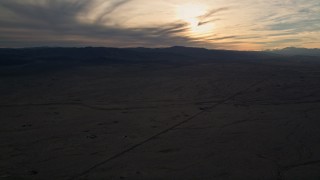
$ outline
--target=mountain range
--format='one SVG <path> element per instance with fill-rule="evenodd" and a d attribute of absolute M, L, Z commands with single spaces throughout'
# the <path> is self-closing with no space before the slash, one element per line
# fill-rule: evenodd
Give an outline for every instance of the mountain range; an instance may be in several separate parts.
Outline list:
<path fill-rule="evenodd" d="M 11 48 L 0 48 L 0 74 L 8 74 L 25 72 L 32 73 L 73 67 L 78 66 L 83 66 L 105 64 L 147 64 L 152 63 L 173 64 L 182 65 L 180 64 L 208 63 L 226 61 L 230 62 L 237 61 L 247 62 L 268 61 L 302 61 L 306 59 L 314 61 L 314 60 L 318 61 L 320 54 L 320 49 L 288 48 L 278 50 L 258 51 L 243 51 L 221 50 L 216 50 L 201 48 L 177 46 L 164 48 L 145 48 L 141 47 L 135 48 L 121 48 L 99 47 L 83 47 L 79 48 L 73 47 L 48 47 L 26 48 L 13 49 Z"/>

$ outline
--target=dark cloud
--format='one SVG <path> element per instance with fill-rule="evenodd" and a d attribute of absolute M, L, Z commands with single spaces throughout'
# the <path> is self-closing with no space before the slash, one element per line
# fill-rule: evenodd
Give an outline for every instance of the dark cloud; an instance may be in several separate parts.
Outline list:
<path fill-rule="evenodd" d="M 94 4 L 93 1 L 77 0 L 44 0 L 40 2 L 33 1 L 28 3 L 17 0 L 0 1 L 0 6 L 12 12 L 15 16 L 14 20 L 0 18 L 1 27 L 0 28 L 0 33 L 6 36 L 0 35 L 5 41 L 1 42 L 0 46 L 12 46 L 14 43 L 17 46 L 33 44 L 33 46 L 57 44 L 63 45 L 89 45 L 112 46 L 157 46 L 180 45 L 195 45 L 195 40 L 189 37 L 181 37 L 176 34 L 188 30 L 187 24 L 182 22 L 176 22 L 167 25 L 142 28 L 125 28 L 103 25 L 104 20 L 117 9 L 131 1 L 128 0 L 120 0 L 108 1 L 107 9 L 101 14 L 99 14 L 95 22 L 91 23 L 86 23 L 80 22 L 77 18 L 79 13 L 87 11 L 94 6 L 100 6 L 103 4 Z M 23 38 L 20 34 L 24 34 Z"/>
<path fill-rule="evenodd" d="M 218 19 L 214 19 L 205 21 L 200 21 L 198 22 L 198 26 L 204 25 L 210 23 L 215 22 L 220 20 L 222 19 L 216 18 Z"/>
<path fill-rule="evenodd" d="M 8 1 L 4 0 L 5 1 L 0 1 L 0 5 L 13 13 L 20 18 L 20 21 L 25 21 L 29 23 L 38 24 L 42 23 L 48 25 L 61 25 L 74 22 L 74 19 L 79 12 L 85 9 L 90 6 L 90 1 L 79 1 L 71 0 L 67 1 L 59 0 L 52 0 L 34 1 L 28 3 L 16 0 L 12 0 Z M 14 22 L 17 23 L 22 23 L 20 22 Z"/>
<path fill-rule="evenodd" d="M 237 37 L 238 36 L 222 36 L 224 37 L 210 38 L 209 40 L 217 41 L 222 40 L 229 39 L 233 39 Z"/>
<path fill-rule="evenodd" d="M 169 24 L 160 28 L 152 28 L 153 30 L 151 31 L 155 33 L 153 34 L 159 34 L 157 35 L 166 34 L 175 33 L 184 32 L 188 30 L 188 24 L 185 22 L 177 22 L 175 23 Z"/>
<path fill-rule="evenodd" d="M 131 1 L 132 0 L 118 0 L 116 1 L 112 1 L 109 6 L 105 9 L 104 10 L 97 19 L 96 22 L 99 23 L 103 22 L 108 15 L 112 13 L 120 7 L 125 4 Z M 101 2 L 100 5 L 104 5 L 102 4 L 105 3 L 105 0 L 104 2 Z"/>

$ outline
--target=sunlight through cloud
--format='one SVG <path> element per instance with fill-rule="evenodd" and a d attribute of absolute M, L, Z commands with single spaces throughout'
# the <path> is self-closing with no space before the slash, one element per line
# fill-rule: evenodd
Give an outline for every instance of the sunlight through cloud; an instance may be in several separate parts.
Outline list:
<path fill-rule="evenodd" d="M 198 3 L 185 3 L 187 4 L 182 4 L 177 6 L 176 9 L 176 15 L 178 19 L 183 21 L 189 24 L 190 34 L 192 36 L 204 36 L 212 31 L 214 27 L 212 23 L 209 23 L 202 25 L 199 18 L 204 15 L 208 12 L 208 8 L 206 5 Z"/>

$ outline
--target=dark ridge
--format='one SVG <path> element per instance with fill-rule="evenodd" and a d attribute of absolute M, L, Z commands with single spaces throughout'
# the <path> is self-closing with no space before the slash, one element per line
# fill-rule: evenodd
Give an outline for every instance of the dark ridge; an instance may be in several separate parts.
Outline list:
<path fill-rule="evenodd" d="M 259 62 L 260 61 L 293 61 L 293 58 L 280 54 L 275 51 L 243 51 L 221 50 L 212 50 L 203 48 L 199 48 L 178 46 L 162 48 L 122 48 L 100 47 L 84 47 L 78 48 L 72 47 L 68 48 L 60 47 L 48 47 L 26 48 L 15 49 L 5 48 L 0 49 L 0 75 L 22 75 L 26 74 L 52 71 L 80 66 L 119 64 L 141 64 L 158 63 L 174 65 L 182 65 L 198 63 L 216 63 L 228 61 L 228 62 L 243 61 Z M 295 59 L 311 59 L 314 57 L 309 57 L 305 55 L 301 55 Z"/>

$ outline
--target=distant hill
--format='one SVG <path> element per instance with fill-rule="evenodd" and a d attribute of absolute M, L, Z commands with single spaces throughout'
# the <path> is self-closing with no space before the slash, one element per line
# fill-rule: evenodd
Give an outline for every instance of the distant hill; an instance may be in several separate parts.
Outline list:
<path fill-rule="evenodd" d="M 270 54 L 263 52 L 237 51 L 221 50 L 210 50 L 203 48 L 197 48 L 174 46 L 176 47 L 160 48 L 116 48 L 94 47 L 72 48 L 49 48 L 45 47 L 41 48 L 32 48 L 10 49 L 0 49 L 0 66 L 6 66 L 23 64 L 27 64 L 33 62 L 60 62 L 65 64 L 72 63 L 119 63 L 160 62 L 168 62 L 166 61 L 175 62 L 205 61 L 224 60 L 232 60 L 266 58 L 270 56 Z"/>
<path fill-rule="evenodd" d="M 283 55 L 296 55 L 313 56 L 320 56 L 320 49 L 314 49 L 300 48 L 292 47 L 288 47 L 283 49 L 271 50 L 270 52 Z"/>
<path fill-rule="evenodd" d="M 185 47 L 179 46 L 173 46 L 175 47 L 161 48 L 116 48 L 98 47 L 66 48 L 61 47 L 53 48 L 44 47 L 34 48 L 28 48 L 12 49 L 0 48 L 0 76 L 14 74 L 19 75 L 42 72 L 46 72 L 72 68 L 72 67 L 85 66 L 108 65 L 117 65 L 136 64 L 145 66 L 151 63 L 158 63 L 162 65 L 176 66 L 202 63 L 239 62 L 245 63 L 276 62 L 307 62 L 320 62 L 320 56 L 316 57 L 318 50 L 297 49 L 289 48 L 273 51 L 243 51 L 221 50 L 213 50 L 202 48 Z M 293 57 L 291 55 L 300 55 Z"/>

